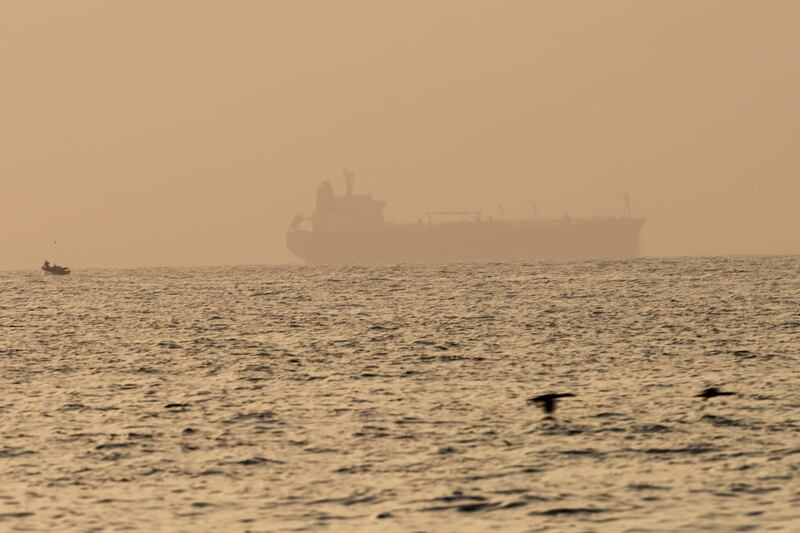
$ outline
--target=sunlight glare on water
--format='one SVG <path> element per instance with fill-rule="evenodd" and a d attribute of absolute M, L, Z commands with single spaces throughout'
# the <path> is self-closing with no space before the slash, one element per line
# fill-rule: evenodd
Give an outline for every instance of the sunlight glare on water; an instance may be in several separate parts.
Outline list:
<path fill-rule="evenodd" d="M 745 257 L 598 262 L 361 267 L 249 267 L 197 269 L 83 270 L 62 278 L 24 272 L 0 272 L 0 530 L 122 528 L 186 530 L 478 530 L 519 531 L 573 527 L 585 531 L 794 529 L 800 525 L 800 365 L 800 257 Z M 550 420 L 526 398 L 550 391 L 571 392 Z M 709 385 L 739 393 L 704 401 L 693 396 Z"/>

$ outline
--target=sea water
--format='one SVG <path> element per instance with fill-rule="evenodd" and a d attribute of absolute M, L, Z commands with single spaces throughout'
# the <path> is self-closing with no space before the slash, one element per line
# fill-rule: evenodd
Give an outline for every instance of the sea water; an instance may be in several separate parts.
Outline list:
<path fill-rule="evenodd" d="M 0 530 L 371 531 L 665 531 L 800 530 L 800 257 L 733 257 L 617 261 L 323 267 L 285 266 L 76 270 L 71 276 L 46 277 L 37 272 L 0 272 Z M 550 418 L 525 399 L 545 392 L 573 392 Z M 705 400 L 693 396 L 709 385 L 738 394 Z"/>

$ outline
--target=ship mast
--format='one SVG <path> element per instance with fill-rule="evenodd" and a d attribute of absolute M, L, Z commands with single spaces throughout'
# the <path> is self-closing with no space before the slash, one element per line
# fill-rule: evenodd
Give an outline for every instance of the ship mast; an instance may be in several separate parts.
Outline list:
<path fill-rule="evenodd" d="M 623 198 L 624 201 L 624 205 L 623 218 L 631 218 L 630 197 L 628 191 L 626 191 Z"/>
<path fill-rule="evenodd" d="M 355 176 L 353 172 L 349 170 L 346 166 L 342 166 L 343 173 L 346 183 L 346 196 L 353 196 L 353 182 Z"/>

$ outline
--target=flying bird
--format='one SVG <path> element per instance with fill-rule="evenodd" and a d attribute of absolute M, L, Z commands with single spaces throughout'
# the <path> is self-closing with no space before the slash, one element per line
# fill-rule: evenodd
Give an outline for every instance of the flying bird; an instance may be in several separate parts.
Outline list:
<path fill-rule="evenodd" d="M 721 396 L 731 396 L 736 395 L 736 393 L 727 391 L 722 391 L 715 387 L 709 387 L 704 390 L 695 396 L 707 400 L 714 397 Z"/>
<path fill-rule="evenodd" d="M 549 393 L 530 398 L 526 401 L 531 404 L 540 404 L 546 414 L 551 414 L 556 410 L 557 399 L 568 397 L 575 397 L 576 395 L 572 393 Z"/>

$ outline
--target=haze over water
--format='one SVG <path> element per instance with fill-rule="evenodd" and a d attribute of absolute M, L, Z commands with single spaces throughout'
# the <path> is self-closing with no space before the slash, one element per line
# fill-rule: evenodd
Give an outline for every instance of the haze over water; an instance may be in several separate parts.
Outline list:
<path fill-rule="evenodd" d="M 580 531 L 795 530 L 800 520 L 800 400 L 798 356 L 800 349 L 800 259 L 788 256 L 558 263 L 363 267 L 268 267 L 81 270 L 62 278 L 24 272 L 0 272 L 0 528 L 7 530 L 122 529 L 196 531 L 378 530 L 423 531 L 574 529 Z M 574 392 L 549 421 L 525 399 L 548 391 Z M 740 395 L 704 401 L 691 397 L 708 385 L 719 385 Z"/>
<path fill-rule="evenodd" d="M 0 530 L 330 531 L 663 531 L 800 530 L 800 365 L 800 209 L 800 131 L 800 3 L 794 0 L 577 1 L 479 0 L 128 1 L 73 0 L 66 2 L 0 2 L 0 510 Z M 533 260 L 543 257 L 639 257 L 643 259 L 307 268 L 289 263 Z M 525 399 L 548 392 L 574 392 L 549 419 Z M 344 191 L 343 167 L 356 172 L 355 193 L 338 202 L 323 180 Z M 68 277 L 43 276 L 37 269 L 45 259 L 73 269 Z M 711 385 L 737 394 L 704 401 L 694 395 Z"/>
<path fill-rule="evenodd" d="M 795 0 L 602 1 L 458 0 L 305 0 L 301 1 L 205 0 L 75 0 L 49 3 L 7 1 L 0 3 L 0 148 L 0 269 L 30 269 L 48 260 L 74 267 L 261 264 L 297 261 L 285 247 L 285 231 L 298 211 L 310 215 L 317 185 L 329 178 L 340 191 L 342 164 L 356 172 L 356 191 L 387 201 L 386 218 L 397 223 L 418 221 L 428 211 L 482 211 L 486 217 L 532 218 L 535 203 L 541 218 L 622 215 L 624 193 L 630 191 L 634 215 L 647 217 L 642 252 L 654 256 L 800 253 L 798 233 L 800 88 L 800 4 Z"/>

